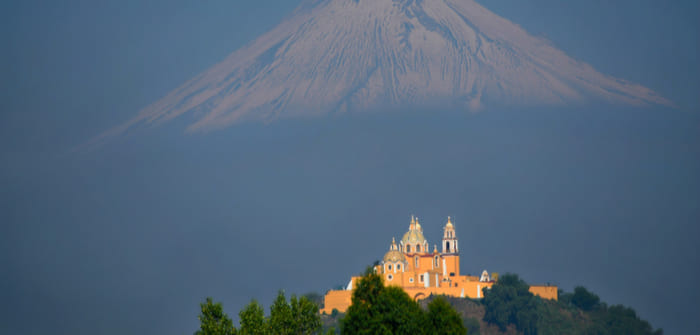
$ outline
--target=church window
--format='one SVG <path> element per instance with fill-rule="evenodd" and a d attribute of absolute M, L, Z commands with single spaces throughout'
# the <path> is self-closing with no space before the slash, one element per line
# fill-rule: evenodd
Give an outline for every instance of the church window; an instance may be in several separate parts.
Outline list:
<path fill-rule="evenodd" d="M 421 276 L 420 274 L 419 278 L 419 282 L 423 282 L 424 279 L 422 274 Z"/>
<path fill-rule="evenodd" d="M 421 250 L 421 249 L 420 245 L 416 245 L 416 252 L 420 252 Z"/>
<path fill-rule="evenodd" d="M 409 253 L 411 252 L 411 248 L 410 245 L 407 245 L 406 248 L 406 252 Z"/>
<path fill-rule="evenodd" d="M 415 267 L 418 268 L 419 266 L 419 258 L 417 255 L 415 258 Z"/>
<path fill-rule="evenodd" d="M 392 269 L 392 265 L 390 263 L 388 266 L 388 270 L 391 270 Z"/>
<path fill-rule="evenodd" d="M 449 252 L 450 252 L 450 242 L 446 242 L 446 251 Z"/>
<path fill-rule="evenodd" d="M 387 278 L 389 281 L 393 280 L 393 275 L 389 274 L 387 277 Z"/>
<path fill-rule="evenodd" d="M 414 278 L 412 276 L 410 279 L 409 277 L 409 282 L 412 283 L 414 282 Z"/>
<path fill-rule="evenodd" d="M 436 256 L 434 259 L 435 267 L 439 267 L 439 258 Z"/>
<path fill-rule="evenodd" d="M 397 270 L 401 270 L 401 265 L 399 264 L 396 265 Z"/>

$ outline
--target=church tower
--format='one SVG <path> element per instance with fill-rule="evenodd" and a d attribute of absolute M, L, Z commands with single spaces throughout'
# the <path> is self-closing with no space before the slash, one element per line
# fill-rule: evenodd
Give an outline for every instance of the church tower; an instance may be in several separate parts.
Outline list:
<path fill-rule="evenodd" d="M 451 277 L 458 276 L 460 275 L 459 268 L 459 252 L 458 241 L 454 227 L 449 216 L 448 220 L 444 228 L 444 233 L 442 243 L 443 266 L 445 274 Z"/>

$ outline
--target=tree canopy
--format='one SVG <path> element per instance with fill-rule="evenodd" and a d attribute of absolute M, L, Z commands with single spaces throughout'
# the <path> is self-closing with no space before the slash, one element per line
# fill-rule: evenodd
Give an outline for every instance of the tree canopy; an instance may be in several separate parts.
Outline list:
<path fill-rule="evenodd" d="M 256 300 L 252 300 L 246 307 L 239 312 L 240 326 L 240 333 L 246 335 L 263 335 L 267 333 L 267 323 L 265 317 L 263 308 Z"/>
<path fill-rule="evenodd" d="M 490 289 L 484 291 L 485 297 L 482 302 L 485 308 L 484 321 L 497 325 L 503 332 L 509 324 L 525 334 L 592 334 L 607 335 L 620 334 L 643 335 L 658 335 L 664 332 L 660 329 L 654 330 L 648 322 L 640 319 L 633 309 L 619 305 L 608 307 L 602 303 L 597 295 L 580 286 L 575 288 L 574 293 L 561 293 L 559 301 L 546 301 L 530 293 L 527 284 L 515 274 L 505 274 Z"/>
<path fill-rule="evenodd" d="M 508 324 L 512 324 L 526 335 L 533 334 L 537 334 L 537 324 L 539 317 L 537 310 L 537 306 L 540 299 L 534 296 L 529 290 L 529 285 L 526 283 L 515 274 L 505 274 L 489 289 L 484 289 L 484 296 L 483 303 L 485 307 L 485 312 L 484 321 L 498 326 L 502 331 L 505 330 Z"/>
<path fill-rule="evenodd" d="M 434 334 L 459 335 L 463 335 L 468 332 L 463 324 L 462 319 L 455 309 L 442 297 L 437 297 L 428 304 L 427 317 L 428 326 Z"/>
<path fill-rule="evenodd" d="M 592 310 L 599 305 L 600 300 L 598 296 L 589 291 L 585 288 L 581 286 L 577 286 L 574 290 L 574 293 L 571 299 L 571 303 L 583 310 L 588 311 Z"/>
<path fill-rule="evenodd" d="M 321 323 L 318 305 L 303 296 L 299 298 L 293 295 L 288 303 L 283 292 L 280 290 L 270 309 L 270 317 L 265 317 L 263 308 L 256 300 L 252 300 L 246 307 L 239 312 L 240 324 L 239 334 L 254 335 L 280 334 L 295 335 L 315 334 L 321 329 Z M 206 302 L 201 304 L 202 312 L 199 317 L 200 321 L 200 330 L 194 334 L 198 335 L 224 335 L 235 334 L 236 330 L 231 320 L 224 312 L 220 303 L 213 303 L 211 298 L 207 298 Z"/>
<path fill-rule="evenodd" d="M 214 303 L 212 298 L 208 297 L 204 303 L 200 303 L 200 307 L 201 311 L 199 315 L 200 325 L 200 329 L 194 333 L 196 335 L 226 335 L 235 334 L 236 330 L 231 319 L 223 312 L 223 308 L 221 303 Z"/>
<path fill-rule="evenodd" d="M 466 331 L 458 314 L 446 301 L 438 299 L 430 304 L 427 312 L 423 311 L 418 303 L 413 300 L 402 288 L 394 286 L 385 287 L 382 278 L 369 267 L 364 275 L 358 282 L 352 296 L 352 303 L 341 323 L 341 333 L 346 334 L 466 334 Z"/>

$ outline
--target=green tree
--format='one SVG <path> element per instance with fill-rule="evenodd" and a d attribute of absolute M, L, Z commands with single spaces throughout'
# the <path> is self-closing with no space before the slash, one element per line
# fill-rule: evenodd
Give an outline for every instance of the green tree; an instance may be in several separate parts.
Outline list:
<path fill-rule="evenodd" d="M 382 318 L 376 308 L 380 294 L 384 289 L 381 277 L 372 270 L 372 268 L 367 268 L 364 275 L 356 283 L 356 287 L 352 294 L 351 301 L 352 302 L 346 313 L 346 315 L 341 322 L 341 334 L 389 334 L 389 330 L 382 327 Z"/>
<path fill-rule="evenodd" d="M 252 300 L 246 307 L 239 312 L 240 324 L 239 333 L 246 335 L 262 335 L 266 334 L 266 327 L 267 327 L 263 308 L 256 300 Z"/>
<path fill-rule="evenodd" d="M 539 320 L 538 305 L 539 299 L 529 292 L 529 286 L 515 274 L 505 274 L 489 289 L 485 289 L 483 303 L 485 307 L 484 321 L 497 325 L 503 332 L 508 324 L 512 324 L 526 335 L 537 334 L 537 325 Z"/>
<path fill-rule="evenodd" d="M 429 328 L 429 333 L 437 334 L 462 335 L 467 334 L 467 331 L 463 324 L 462 320 L 460 316 L 445 299 L 445 298 L 441 296 L 434 299 L 428 304 L 427 317 L 427 325 Z"/>
<path fill-rule="evenodd" d="M 590 311 L 598 306 L 600 301 L 599 297 L 585 288 L 581 286 L 577 286 L 574 290 L 574 294 L 571 298 L 571 303 L 581 309 L 586 311 Z"/>
<path fill-rule="evenodd" d="M 232 321 L 223 311 L 222 303 L 214 303 L 211 297 L 208 297 L 204 303 L 200 303 L 201 312 L 198 317 L 200 321 L 200 329 L 194 333 L 197 335 L 226 335 L 235 334 L 236 331 Z"/>
<path fill-rule="evenodd" d="M 384 288 L 380 295 L 375 311 L 381 316 L 381 323 L 383 327 L 393 334 L 425 334 L 428 327 L 425 314 L 420 307 L 402 288 L 395 286 L 390 286 Z"/>
<path fill-rule="evenodd" d="M 269 329 L 272 334 L 281 335 L 289 335 L 294 334 L 294 322 L 292 318 L 292 311 L 290 306 L 287 301 L 283 291 L 280 290 L 275 300 L 270 308 Z"/>
<path fill-rule="evenodd" d="M 307 334 L 312 334 L 318 331 L 321 326 L 321 322 L 318 305 L 309 300 L 306 296 L 302 296 L 298 300 L 296 296 L 292 295 L 290 303 L 291 307 L 291 315 L 293 323 L 293 333 L 298 335 Z"/>
<path fill-rule="evenodd" d="M 607 309 L 605 314 L 600 321 L 601 326 L 607 330 L 607 334 L 627 334 L 634 335 L 663 334 L 663 330 L 660 329 L 654 330 L 648 322 L 639 318 L 636 313 L 636 311 L 631 308 L 620 305 L 614 305 Z"/>
<path fill-rule="evenodd" d="M 381 277 L 374 272 L 372 268 L 368 268 L 363 276 L 358 281 L 352 296 L 352 303 L 341 323 L 341 334 L 427 334 L 430 327 L 425 314 L 417 303 L 411 299 L 402 288 L 393 286 L 385 287 Z"/>

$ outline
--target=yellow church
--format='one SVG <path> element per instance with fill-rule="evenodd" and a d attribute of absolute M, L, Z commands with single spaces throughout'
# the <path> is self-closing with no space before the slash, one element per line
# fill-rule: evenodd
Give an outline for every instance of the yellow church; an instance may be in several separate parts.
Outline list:
<path fill-rule="evenodd" d="M 456 297 L 482 298 L 483 288 L 489 288 L 497 281 L 497 276 L 491 277 L 485 269 L 479 277 L 460 274 L 460 266 L 459 245 L 454 225 L 449 216 L 444 227 L 440 253 L 436 244 L 431 252 L 428 242 L 424 236 L 422 227 L 417 218 L 412 216 L 409 229 L 398 243 L 393 239 L 388 251 L 379 264 L 373 269 L 382 276 L 386 285 L 393 285 L 401 287 L 413 298 L 417 300 L 425 298 L 431 295 L 444 295 Z M 360 277 L 352 277 L 346 288 L 342 290 L 330 290 L 325 296 L 324 307 L 320 312 L 329 314 L 335 309 L 344 313 L 351 304 L 351 297 L 353 288 Z M 534 294 L 546 299 L 558 300 L 558 290 L 557 286 L 541 285 L 532 285 L 529 290 Z"/>

